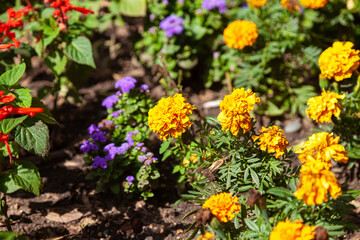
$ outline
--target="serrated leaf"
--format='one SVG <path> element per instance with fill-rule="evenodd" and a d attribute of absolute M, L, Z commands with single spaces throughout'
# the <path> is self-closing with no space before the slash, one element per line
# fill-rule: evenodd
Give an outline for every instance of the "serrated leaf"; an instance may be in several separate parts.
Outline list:
<path fill-rule="evenodd" d="M 256 232 L 259 232 L 259 228 L 256 223 L 247 218 L 244 219 L 246 225 L 252 230 Z"/>
<path fill-rule="evenodd" d="M 20 79 L 24 73 L 25 71 L 26 66 L 25 63 L 22 63 L 12 68 L 11 70 L 7 71 L 0 76 L 0 85 L 7 86 L 12 86 L 16 84 Z"/>
<path fill-rule="evenodd" d="M 255 171 L 250 168 L 250 173 L 253 180 L 256 184 L 258 187 L 260 184 L 258 176 Z"/>
<path fill-rule="evenodd" d="M 170 138 L 166 141 L 165 141 L 162 143 L 160 148 L 159 153 L 162 154 L 167 150 L 170 145 L 172 140 L 174 139 L 172 138 Z"/>
<path fill-rule="evenodd" d="M 291 191 L 290 190 L 283 187 L 276 187 L 269 189 L 267 192 L 267 194 L 271 194 L 279 197 L 284 198 L 292 197 L 293 195 Z"/>
<path fill-rule="evenodd" d="M 16 184 L 12 178 L 10 173 L 7 173 L 5 174 L 0 175 L 0 192 L 7 194 L 13 193 L 14 192 L 22 188 L 18 185 L 16 185 Z"/>
<path fill-rule="evenodd" d="M 91 43 L 89 39 L 85 37 L 81 36 L 72 39 L 71 43 L 66 46 L 65 49 L 65 54 L 70 58 L 77 63 L 87 65 L 96 68 L 93 57 L 93 55 Z"/>
<path fill-rule="evenodd" d="M 19 145 L 25 149 L 34 153 L 42 157 L 46 157 L 50 148 L 49 143 L 49 133 L 47 125 L 42 122 L 43 121 L 32 119 L 27 119 L 15 129 L 15 140 Z"/>
<path fill-rule="evenodd" d="M 4 134 L 7 134 L 18 125 L 22 123 L 28 116 L 21 116 L 23 117 L 14 118 L 10 118 L 4 119 L 1 121 L 0 122 L 0 132 Z"/>
<path fill-rule="evenodd" d="M 31 93 L 30 95 L 31 90 L 24 88 L 19 88 L 14 90 L 14 94 L 16 97 L 14 101 L 19 107 L 30 107 L 32 102 L 32 98 Z"/>
<path fill-rule="evenodd" d="M 23 162 L 18 162 L 18 163 L 13 170 L 11 174 L 13 179 L 16 184 L 20 186 L 23 190 L 31 192 L 38 196 L 40 195 L 41 178 L 37 168 L 35 165 L 30 162 L 22 161 Z"/>

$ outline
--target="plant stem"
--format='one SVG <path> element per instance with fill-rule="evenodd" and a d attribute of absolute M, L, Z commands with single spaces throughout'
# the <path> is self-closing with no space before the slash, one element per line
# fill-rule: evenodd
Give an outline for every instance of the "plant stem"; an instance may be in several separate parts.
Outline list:
<path fill-rule="evenodd" d="M 2 194 L 4 195 L 1 199 L 0 208 L 1 206 L 1 214 L 3 215 L 6 226 L 8 231 L 12 231 L 12 229 L 10 223 L 10 219 L 8 217 L 7 213 L 8 207 L 6 199 L 6 194 Z"/>

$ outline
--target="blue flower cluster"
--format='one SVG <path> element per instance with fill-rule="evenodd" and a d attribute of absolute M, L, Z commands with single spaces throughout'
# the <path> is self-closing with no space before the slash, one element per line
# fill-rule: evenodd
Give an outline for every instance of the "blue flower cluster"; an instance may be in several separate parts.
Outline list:
<path fill-rule="evenodd" d="M 164 20 L 160 22 L 159 28 L 165 31 L 165 35 L 169 38 L 173 37 L 175 35 L 179 35 L 182 33 L 183 29 L 183 27 L 184 19 L 174 14 L 172 14 L 164 19 Z"/>
<path fill-rule="evenodd" d="M 202 8 L 209 10 L 209 11 L 213 9 L 218 8 L 220 13 L 226 13 L 227 10 L 226 5 L 226 0 L 204 0 L 202 3 Z"/>

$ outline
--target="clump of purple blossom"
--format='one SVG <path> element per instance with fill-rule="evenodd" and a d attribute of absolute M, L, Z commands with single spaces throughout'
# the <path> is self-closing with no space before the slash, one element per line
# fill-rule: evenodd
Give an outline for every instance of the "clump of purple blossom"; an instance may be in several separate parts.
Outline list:
<path fill-rule="evenodd" d="M 119 80 L 115 83 L 115 88 L 120 89 L 122 93 L 129 93 L 131 89 L 135 88 L 135 84 L 137 83 L 136 79 L 135 79 L 131 77 L 127 76 Z"/>
<path fill-rule="evenodd" d="M 169 38 L 173 37 L 174 35 L 178 35 L 182 33 L 183 31 L 183 27 L 184 19 L 174 14 L 173 14 L 169 16 L 162 21 L 161 22 L 159 26 L 160 28 L 161 29 L 165 31 L 165 35 Z"/>
<path fill-rule="evenodd" d="M 225 13 L 227 11 L 226 4 L 226 0 L 203 0 L 202 4 L 202 8 L 209 10 L 209 11 L 213 9 L 218 8 L 220 13 Z"/>
<path fill-rule="evenodd" d="M 135 180 L 134 176 L 130 176 L 132 175 L 128 176 L 127 175 L 126 179 L 128 182 L 128 183 L 130 187 L 132 185 L 134 180 Z"/>
<path fill-rule="evenodd" d="M 107 167 L 107 164 L 106 159 L 103 158 L 99 156 L 96 156 L 94 159 L 94 161 L 92 165 L 92 168 L 98 168 L 99 166 L 104 169 L 108 168 Z"/>
<path fill-rule="evenodd" d="M 102 105 L 103 106 L 107 108 L 108 109 L 112 108 L 114 104 L 115 103 L 119 101 L 117 100 L 119 100 L 117 95 L 113 95 L 109 96 L 103 100 Z"/>
<path fill-rule="evenodd" d="M 106 132 L 104 132 L 98 131 L 100 132 L 95 132 L 89 136 L 91 137 L 89 138 L 92 138 L 94 142 L 95 143 L 99 141 L 102 142 L 106 142 L 106 138 L 105 136 Z"/>
<path fill-rule="evenodd" d="M 86 153 L 92 150 L 97 151 L 99 149 L 97 145 L 92 143 L 88 140 L 85 140 L 81 146 L 80 145 L 80 150 Z"/>

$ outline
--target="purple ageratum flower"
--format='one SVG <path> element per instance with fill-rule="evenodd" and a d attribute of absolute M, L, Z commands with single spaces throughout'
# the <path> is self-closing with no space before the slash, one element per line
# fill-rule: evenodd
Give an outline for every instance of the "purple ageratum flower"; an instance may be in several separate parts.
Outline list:
<path fill-rule="evenodd" d="M 215 59 L 219 58 L 220 54 L 219 52 L 213 52 L 213 58 Z"/>
<path fill-rule="evenodd" d="M 90 143 L 89 139 L 88 141 L 87 139 L 86 142 L 85 140 L 81 146 L 80 145 L 80 150 L 86 153 L 92 150 L 97 151 L 99 149 L 97 145 L 95 144 Z"/>
<path fill-rule="evenodd" d="M 113 143 L 109 143 L 111 144 L 107 144 L 104 148 L 103 151 L 107 152 L 116 145 Z"/>
<path fill-rule="evenodd" d="M 113 124 L 113 121 L 111 120 L 107 120 L 106 119 L 105 124 Z"/>
<path fill-rule="evenodd" d="M 101 156 L 96 156 L 94 159 L 94 161 L 92 165 L 92 168 L 98 168 L 99 166 L 104 169 L 108 168 L 107 167 L 107 163 L 105 159 L 100 157 Z"/>
<path fill-rule="evenodd" d="M 119 116 L 123 111 L 124 110 L 119 109 L 121 110 L 116 111 L 111 114 L 112 115 L 110 116 L 115 118 Z"/>
<path fill-rule="evenodd" d="M 99 132 L 100 130 L 101 129 L 94 124 L 91 124 L 88 128 L 88 133 L 89 135 L 94 133 L 95 132 Z"/>
<path fill-rule="evenodd" d="M 138 158 L 138 162 L 139 160 L 142 164 L 146 159 L 147 161 L 147 159 L 146 155 L 140 155 Z"/>
<path fill-rule="evenodd" d="M 134 139 L 133 141 L 132 137 L 137 135 L 138 133 L 139 135 L 139 131 L 131 131 L 127 133 L 126 136 L 125 140 L 127 141 L 130 146 L 133 146 L 134 144 Z"/>
<path fill-rule="evenodd" d="M 116 148 L 117 150 L 116 152 L 119 154 L 124 154 L 130 147 L 131 146 L 127 143 L 123 143 L 121 146 Z"/>
<path fill-rule="evenodd" d="M 149 16 L 149 20 L 152 22 L 155 20 L 155 16 L 152 12 Z"/>
<path fill-rule="evenodd" d="M 161 29 L 165 31 L 165 35 L 169 38 L 176 34 L 177 35 L 181 34 L 183 31 L 183 27 L 184 19 L 176 15 L 173 14 L 169 16 L 162 21 L 161 22 L 159 26 L 160 28 Z"/>
<path fill-rule="evenodd" d="M 146 151 L 147 153 L 147 148 L 146 147 L 142 147 L 141 150 L 141 152 L 145 153 Z"/>
<path fill-rule="evenodd" d="M 129 186 L 130 186 L 134 183 L 131 183 L 135 180 L 134 176 L 130 176 L 132 175 L 128 176 L 127 175 L 126 179 L 128 182 Z"/>
<path fill-rule="evenodd" d="M 130 90 L 134 88 L 136 83 L 137 83 L 137 80 L 131 77 L 127 76 L 119 80 L 115 83 L 115 88 L 120 88 L 121 92 L 124 93 L 129 93 L 130 91 Z"/>
<path fill-rule="evenodd" d="M 152 27 L 148 29 L 148 32 L 152 34 L 154 34 L 156 31 L 156 27 Z"/>
<path fill-rule="evenodd" d="M 114 95 L 109 96 L 103 100 L 102 105 L 103 106 L 107 108 L 108 109 L 112 108 L 114 104 L 115 103 L 119 100 L 117 95 L 116 94 Z"/>
<path fill-rule="evenodd" d="M 109 149 L 108 153 L 105 157 L 105 159 L 109 161 L 114 159 L 117 153 L 118 153 L 119 147 L 113 147 Z"/>
<path fill-rule="evenodd" d="M 226 4 L 226 0 L 203 0 L 202 4 L 202 8 L 209 10 L 209 11 L 215 8 L 218 8 L 220 13 L 225 13 L 227 11 Z"/>
<path fill-rule="evenodd" d="M 136 147 L 140 147 L 139 148 L 144 146 L 144 143 L 140 142 L 136 144 Z"/>
<path fill-rule="evenodd" d="M 162 3 L 162 4 L 167 5 L 168 5 L 168 0 L 163 0 Z"/>
<path fill-rule="evenodd" d="M 99 142 L 97 141 L 104 142 L 106 141 L 106 137 L 105 136 L 106 132 L 96 132 L 92 134 L 91 133 L 90 138 L 93 138 L 94 142 Z"/>
<path fill-rule="evenodd" d="M 184 3 L 184 0 L 177 0 L 177 3 L 181 5 L 185 4 Z"/>
<path fill-rule="evenodd" d="M 149 90 L 149 86 L 146 84 L 142 84 L 140 87 L 140 89 L 145 91 L 148 90 Z"/>

